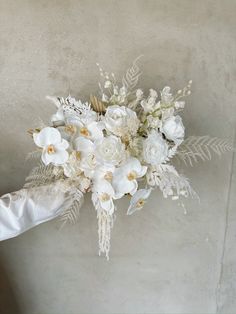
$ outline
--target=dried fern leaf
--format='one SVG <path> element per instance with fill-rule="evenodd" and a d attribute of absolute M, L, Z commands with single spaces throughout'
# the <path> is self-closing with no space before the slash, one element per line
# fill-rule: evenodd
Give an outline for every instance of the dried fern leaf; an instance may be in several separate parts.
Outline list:
<path fill-rule="evenodd" d="M 36 151 L 33 151 L 27 154 L 26 159 L 26 161 L 28 161 L 40 159 L 41 155 L 42 155 L 42 151 L 38 150 L 34 150 Z"/>
<path fill-rule="evenodd" d="M 39 128 L 32 129 L 32 128 L 28 130 L 27 131 L 27 132 L 32 138 L 34 133 L 39 133 L 41 129 Z"/>
<path fill-rule="evenodd" d="M 200 160 L 204 161 L 211 160 L 213 152 L 219 156 L 226 152 L 232 151 L 234 150 L 232 144 L 228 140 L 222 139 L 216 137 L 204 136 L 190 136 L 180 145 L 179 149 L 176 154 L 178 159 L 183 161 L 187 165 L 192 165 Z"/>
<path fill-rule="evenodd" d="M 24 187 L 27 188 L 35 187 L 52 183 L 64 177 L 62 169 L 54 167 L 54 166 L 50 164 L 46 166 L 42 163 L 40 163 L 37 167 L 33 168 L 30 173 L 25 179 L 26 183 L 25 183 Z"/>
<path fill-rule="evenodd" d="M 93 109 L 93 110 L 99 113 L 104 113 L 106 111 L 106 107 L 102 101 L 98 100 L 95 96 L 91 95 L 90 94 L 90 99 L 91 105 Z"/>
<path fill-rule="evenodd" d="M 139 78 L 139 77 L 142 73 L 138 65 L 137 66 L 137 62 L 142 56 L 142 55 L 140 56 L 134 60 L 132 65 L 127 71 L 125 75 L 122 80 L 123 85 L 127 90 L 131 92 L 136 86 L 138 82 Z"/>
<path fill-rule="evenodd" d="M 84 197 L 83 198 L 83 194 L 81 191 L 77 190 L 75 194 L 71 197 L 75 198 L 71 206 L 63 212 L 60 216 L 60 220 L 62 223 L 61 227 L 62 227 L 67 223 L 75 224 L 78 221 L 79 217 L 80 209 L 83 203 Z"/>
<path fill-rule="evenodd" d="M 155 169 L 149 170 L 147 174 L 147 181 L 149 185 L 154 186 L 158 186 L 162 192 L 164 197 L 173 196 L 173 195 L 189 197 L 190 196 L 193 198 L 199 198 L 197 194 L 192 188 L 187 178 L 183 176 L 178 174 L 174 166 L 170 165 L 160 165 Z"/>

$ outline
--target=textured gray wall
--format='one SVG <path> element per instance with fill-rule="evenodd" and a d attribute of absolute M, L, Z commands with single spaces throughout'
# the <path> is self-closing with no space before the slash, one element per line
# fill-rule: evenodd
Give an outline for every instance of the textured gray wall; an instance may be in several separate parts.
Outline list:
<path fill-rule="evenodd" d="M 188 134 L 206 134 L 233 139 L 236 119 L 236 42 L 235 1 L 169 0 L 156 1 L 60 0 L 0 0 L 0 104 L 1 108 L 0 149 L 0 194 L 20 188 L 31 165 L 24 162 L 26 154 L 34 148 L 31 140 L 26 134 L 26 130 L 33 125 L 35 118 L 40 117 L 46 121 L 55 108 L 45 101 L 45 95 L 66 95 L 70 89 L 71 94 L 84 99 L 97 89 L 98 74 L 95 62 L 99 61 L 103 67 L 121 77 L 126 68 L 137 55 L 144 54 L 142 68 L 144 73 L 140 85 L 146 88 L 161 88 L 166 84 L 181 89 L 189 79 L 193 80 L 193 93 L 185 110 L 184 118 Z M 187 215 L 175 202 L 164 200 L 159 192 L 154 193 L 143 211 L 131 217 L 125 215 L 127 201 L 121 202 L 112 236 L 111 259 L 109 263 L 96 255 L 97 247 L 96 215 L 88 198 L 82 210 L 79 223 L 59 231 L 57 222 L 49 222 L 34 229 L 15 239 L 0 243 L 0 313 L 44 314 L 111 313 L 234 313 L 236 308 L 236 197 L 236 161 L 231 153 L 222 158 L 190 168 L 182 168 L 201 197 L 201 204 L 190 201 L 186 203 Z"/>

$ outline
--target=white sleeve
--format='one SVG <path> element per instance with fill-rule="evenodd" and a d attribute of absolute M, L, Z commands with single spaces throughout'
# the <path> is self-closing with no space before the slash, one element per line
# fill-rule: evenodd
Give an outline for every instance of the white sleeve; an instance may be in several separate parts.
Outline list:
<path fill-rule="evenodd" d="M 5 194 L 0 199 L 0 241 L 3 240 L 14 237 L 39 224 L 55 218 L 59 215 L 72 204 L 73 199 L 68 192 L 63 191 L 57 183 L 28 189 L 23 189 L 16 192 Z"/>

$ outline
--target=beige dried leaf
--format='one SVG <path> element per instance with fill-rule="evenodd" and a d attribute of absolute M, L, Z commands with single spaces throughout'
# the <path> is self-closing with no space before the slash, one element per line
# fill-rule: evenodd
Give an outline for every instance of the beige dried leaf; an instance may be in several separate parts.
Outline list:
<path fill-rule="evenodd" d="M 91 95 L 90 94 L 90 99 L 91 105 L 94 111 L 95 111 L 99 113 L 104 113 L 106 110 L 106 108 L 103 102 L 97 99 L 95 96 Z"/>

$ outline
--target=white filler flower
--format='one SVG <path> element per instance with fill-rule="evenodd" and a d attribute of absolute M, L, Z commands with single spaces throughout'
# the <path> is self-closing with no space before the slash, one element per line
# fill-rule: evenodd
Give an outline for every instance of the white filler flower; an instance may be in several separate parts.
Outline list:
<path fill-rule="evenodd" d="M 143 158 L 145 162 L 152 165 L 156 165 L 160 164 L 165 161 L 166 158 L 168 154 L 168 146 L 166 142 L 158 132 L 153 130 L 149 135 L 147 139 L 144 140 L 143 145 Z"/>
<path fill-rule="evenodd" d="M 47 164 L 52 163 L 55 165 L 61 165 L 65 163 L 68 159 L 69 155 L 67 151 L 66 150 L 69 146 L 68 142 L 64 139 L 62 139 L 60 132 L 56 129 L 51 127 L 47 127 L 42 129 L 39 133 L 34 133 L 33 136 L 34 141 L 37 146 L 43 149 L 42 156 L 42 160 L 45 165 L 49 165 Z"/>
<path fill-rule="evenodd" d="M 183 125 L 181 117 L 178 115 L 176 116 L 174 116 L 170 117 L 164 121 L 162 126 L 161 131 L 165 134 L 166 138 L 175 142 L 176 143 L 178 143 L 182 141 L 184 137 L 185 131 L 184 125 Z"/>
<path fill-rule="evenodd" d="M 117 198 L 121 198 L 124 194 L 128 194 L 128 193 L 132 195 L 137 191 L 138 186 L 137 179 L 143 177 L 145 174 L 147 170 L 147 166 L 142 166 L 140 162 L 137 158 L 131 157 L 125 162 L 125 164 L 118 168 L 116 168 L 113 175 L 112 184 L 115 190 L 116 196 Z"/>
<path fill-rule="evenodd" d="M 136 112 L 124 106 L 113 105 L 108 107 L 104 118 L 104 121 L 106 129 L 112 133 L 118 136 L 125 136 L 128 134 L 135 135 L 138 129 L 139 125 L 139 120 L 137 117 Z"/>

